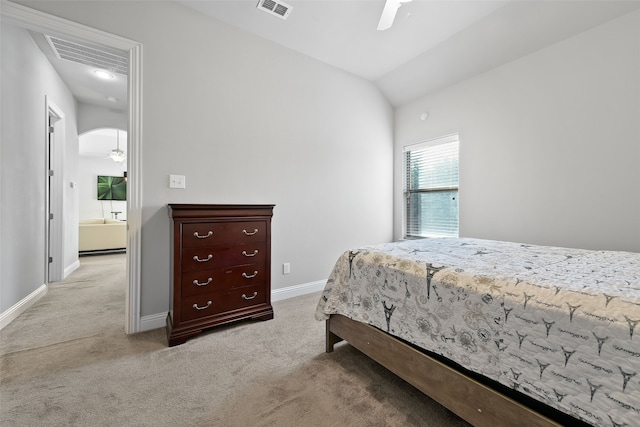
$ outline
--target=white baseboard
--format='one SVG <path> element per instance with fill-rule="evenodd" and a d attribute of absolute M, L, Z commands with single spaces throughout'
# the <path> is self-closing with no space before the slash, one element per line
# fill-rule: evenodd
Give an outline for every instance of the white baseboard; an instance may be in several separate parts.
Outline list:
<path fill-rule="evenodd" d="M 303 284 L 272 290 L 271 295 L 271 301 L 273 302 L 307 294 L 315 292 L 321 292 L 324 288 L 326 284 L 326 280 L 320 280 L 322 281 L 311 282 Z M 140 322 L 140 332 L 161 328 L 166 326 L 166 322 L 167 312 L 150 315 L 141 317 Z"/>
<path fill-rule="evenodd" d="M 0 314 L 0 331 L 34 304 L 47 293 L 47 285 L 43 284 L 30 294 L 4 312 Z"/>
<path fill-rule="evenodd" d="M 273 302 L 307 294 L 315 292 L 319 292 L 323 290 L 326 284 L 326 280 L 322 280 L 320 281 L 312 282 L 286 287 L 287 288 L 272 289 L 271 296 L 271 301 Z"/>
<path fill-rule="evenodd" d="M 164 313 L 158 313 L 146 316 L 142 316 L 140 320 L 140 328 L 139 332 L 143 332 L 151 330 L 165 327 L 166 323 L 167 313 L 163 312 Z"/>
<path fill-rule="evenodd" d="M 77 269 L 80 267 L 80 262 L 81 261 L 77 260 L 75 262 L 65 268 L 63 274 L 63 279 L 67 278 L 67 277 Z"/>

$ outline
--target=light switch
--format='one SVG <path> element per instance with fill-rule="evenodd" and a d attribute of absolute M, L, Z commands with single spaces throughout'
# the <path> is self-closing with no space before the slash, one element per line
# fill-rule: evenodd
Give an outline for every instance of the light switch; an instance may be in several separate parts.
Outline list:
<path fill-rule="evenodd" d="M 169 188 L 179 188 L 183 189 L 186 188 L 186 181 L 185 176 L 181 175 L 169 175 Z"/>

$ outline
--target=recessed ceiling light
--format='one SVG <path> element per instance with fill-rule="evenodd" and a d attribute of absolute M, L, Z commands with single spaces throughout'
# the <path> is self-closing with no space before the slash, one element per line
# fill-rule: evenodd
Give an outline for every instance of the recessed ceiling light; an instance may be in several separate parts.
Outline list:
<path fill-rule="evenodd" d="M 93 74 L 102 79 L 113 79 L 114 77 L 112 74 L 104 70 L 95 70 Z"/>

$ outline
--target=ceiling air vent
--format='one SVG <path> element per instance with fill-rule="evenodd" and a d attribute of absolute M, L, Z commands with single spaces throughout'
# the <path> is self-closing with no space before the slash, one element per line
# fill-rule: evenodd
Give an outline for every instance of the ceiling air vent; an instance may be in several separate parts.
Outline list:
<path fill-rule="evenodd" d="M 271 0 L 259 0 L 257 8 L 263 11 L 284 19 L 287 19 L 292 9 L 292 7 L 284 2 Z"/>
<path fill-rule="evenodd" d="M 62 39 L 47 35 L 46 38 L 51 47 L 58 58 L 122 74 L 127 76 L 128 70 L 128 58 L 125 56 L 107 52 Z"/>

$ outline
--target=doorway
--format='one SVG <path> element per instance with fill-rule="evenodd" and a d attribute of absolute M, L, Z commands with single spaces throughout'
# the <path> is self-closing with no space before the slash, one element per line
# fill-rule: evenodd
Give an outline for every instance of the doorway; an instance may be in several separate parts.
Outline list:
<path fill-rule="evenodd" d="M 115 128 L 99 128 L 79 135 L 79 152 L 77 174 L 79 184 L 77 189 L 79 210 L 79 253 L 81 261 L 86 261 L 86 255 L 93 255 L 125 252 L 127 215 L 126 203 L 128 178 L 126 161 L 127 149 L 127 131 Z"/>
<path fill-rule="evenodd" d="M 127 53 L 129 61 L 128 88 L 128 136 L 129 142 L 128 153 L 127 248 L 126 274 L 128 283 L 125 306 L 125 332 L 128 334 L 140 331 L 140 308 L 141 224 L 141 193 L 140 172 L 141 168 L 142 114 L 141 110 L 142 94 L 142 45 L 137 42 L 77 23 L 63 19 L 11 2 L 3 2 L 1 12 L 3 21 L 25 29 L 43 33 L 52 33 L 123 51 Z M 48 271 L 49 251 L 46 247 L 42 252 L 47 254 L 43 259 L 44 268 Z M 47 233 L 54 230 L 53 225 L 49 231 L 49 221 L 47 216 L 46 223 Z"/>
<path fill-rule="evenodd" d="M 62 175 L 63 163 L 62 149 L 65 139 L 65 129 L 64 112 L 47 96 L 45 100 L 47 113 L 46 121 L 45 154 L 46 170 L 45 177 L 46 181 L 45 190 L 45 246 L 45 275 L 46 283 L 61 281 L 64 277 L 64 251 L 63 238 L 64 234 L 63 213 Z"/>

